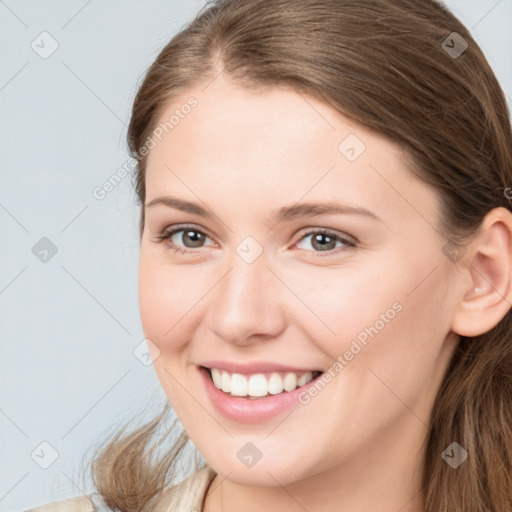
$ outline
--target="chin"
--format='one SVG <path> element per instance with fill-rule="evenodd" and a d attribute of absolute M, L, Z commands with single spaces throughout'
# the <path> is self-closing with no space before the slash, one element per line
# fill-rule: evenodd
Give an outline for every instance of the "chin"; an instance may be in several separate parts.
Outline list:
<path fill-rule="evenodd" d="M 241 485 L 266 487 L 285 486 L 301 480 L 307 476 L 303 473 L 306 469 L 293 461 L 284 459 L 277 461 L 270 459 L 264 463 L 263 458 L 251 467 L 246 467 L 238 459 L 234 460 L 207 460 L 208 464 L 224 479 L 225 478 L 234 483 Z M 300 473 L 296 472 L 300 466 Z M 295 471 L 290 469 L 295 467 Z"/>

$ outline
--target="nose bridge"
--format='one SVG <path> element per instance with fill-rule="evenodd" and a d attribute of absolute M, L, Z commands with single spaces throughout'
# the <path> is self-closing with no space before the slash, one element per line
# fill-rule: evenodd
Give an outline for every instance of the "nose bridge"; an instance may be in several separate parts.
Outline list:
<path fill-rule="evenodd" d="M 256 334 L 272 336 L 278 333 L 282 326 L 280 316 L 278 281 L 267 266 L 268 262 L 263 251 L 253 259 L 255 253 L 242 242 L 233 254 L 229 261 L 229 270 L 218 285 L 212 302 L 210 321 L 212 329 L 223 339 L 236 343 L 242 343 L 251 336 Z"/>

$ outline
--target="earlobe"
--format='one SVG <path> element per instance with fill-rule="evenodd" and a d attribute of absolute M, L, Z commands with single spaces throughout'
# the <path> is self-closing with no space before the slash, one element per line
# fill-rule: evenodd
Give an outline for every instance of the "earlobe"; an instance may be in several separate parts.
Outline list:
<path fill-rule="evenodd" d="M 500 322 L 512 306 L 512 212 L 500 206 L 488 213 L 482 222 L 480 233 L 469 245 L 466 255 L 459 264 L 465 266 L 464 278 L 470 277 L 469 281 L 465 278 L 459 301 L 456 307 L 452 323 L 452 331 L 462 336 L 471 337 L 478 336 L 491 330 Z"/>

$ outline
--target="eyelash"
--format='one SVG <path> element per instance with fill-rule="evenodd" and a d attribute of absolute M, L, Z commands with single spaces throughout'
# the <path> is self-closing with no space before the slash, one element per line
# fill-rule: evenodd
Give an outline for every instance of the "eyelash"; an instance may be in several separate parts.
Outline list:
<path fill-rule="evenodd" d="M 356 242 L 348 238 L 343 237 L 328 229 L 318 229 L 316 230 L 307 232 L 301 237 L 297 243 L 301 241 L 308 236 L 318 234 L 325 234 L 337 241 L 344 243 L 345 247 L 340 249 L 343 251 L 353 249 L 357 247 Z M 175 234 L 181 231 L 189 230 L 200 233 L 206 237 L 210 238 L 205 232 L 197 228 L 193 225 L 178 225 L 169 230 L 170 229 L 165 230 L 162 234 L 156 236 L 156 243 L 160 243 L 168 240 Z M 167 246 L 174 251 L 183 254 L 196 252 L 196 249 L 183 248 L 177 246 L 171 242 L 167 242 Z M 335 254 L 341 251 L 337 250 L 334 249 L 326 251 L 324 255 L 321 251 L 305 251 L 308 252 L 314 252 L 321 257 Z"/>

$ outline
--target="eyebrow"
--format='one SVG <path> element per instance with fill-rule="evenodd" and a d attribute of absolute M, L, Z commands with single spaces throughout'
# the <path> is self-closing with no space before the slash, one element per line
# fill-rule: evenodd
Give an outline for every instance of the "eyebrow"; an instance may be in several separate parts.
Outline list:
<path fill-rule="evenodd" d="M 272 213 L 272 219 L 277 222 L 294 220 L 299 218 L 315 216 L 326 214 L 356 214 L 366 216 L 382 222 L 382 219 L 373 212 L 363 207 L 358 207 L 346 205 L 331 201 L 323 203 L 303 203 L 282 207 Z M 149 208 L 159 204 L 185 212 L 198 215 L 207 218 L 212 218 L 213 216 L 211 212 L 196 203 L 169 196 L 156 197 L 144 206 Z"/>

